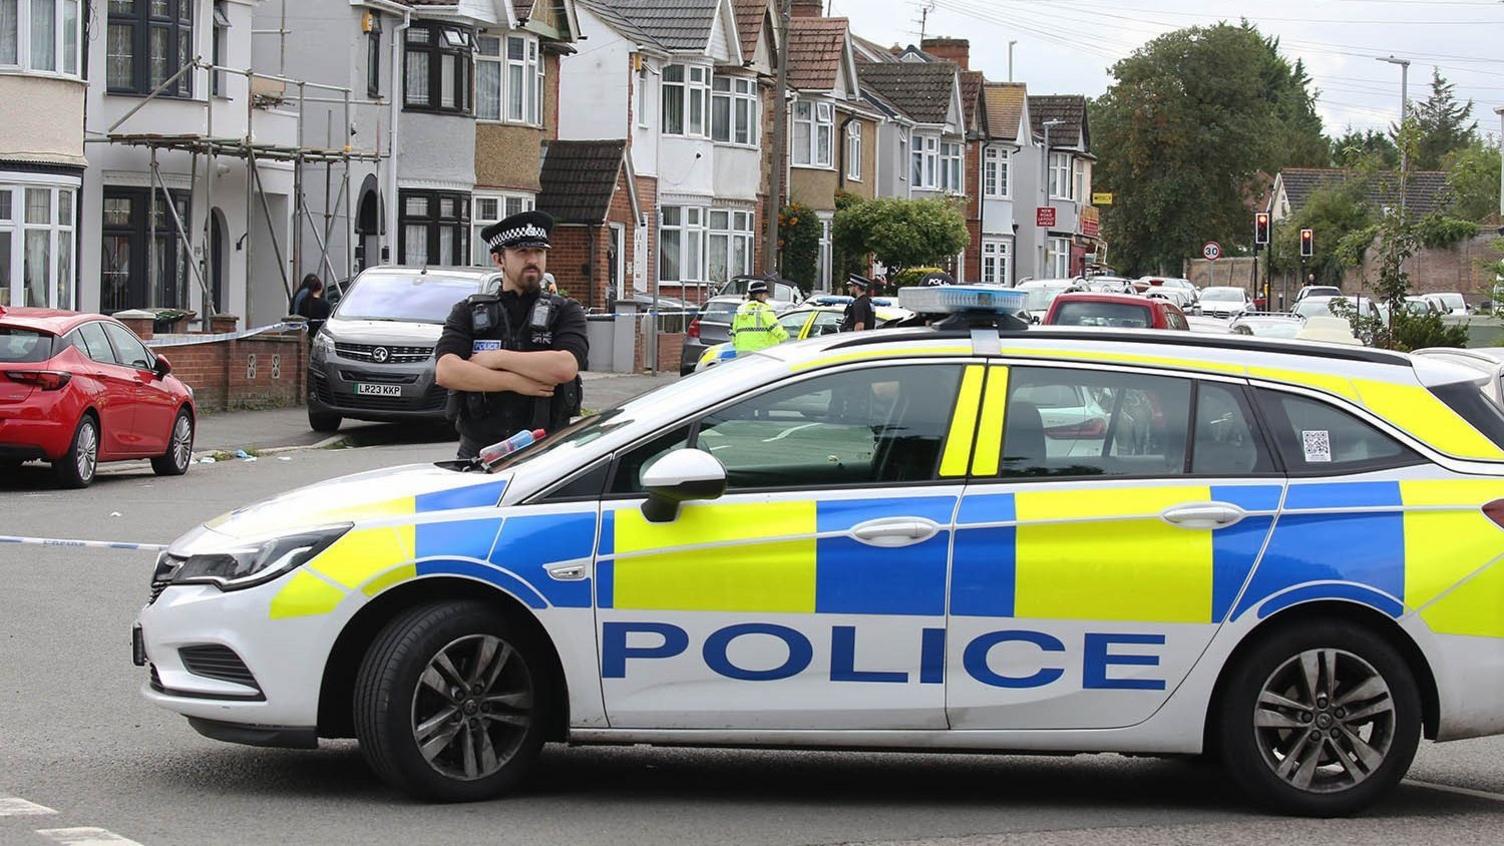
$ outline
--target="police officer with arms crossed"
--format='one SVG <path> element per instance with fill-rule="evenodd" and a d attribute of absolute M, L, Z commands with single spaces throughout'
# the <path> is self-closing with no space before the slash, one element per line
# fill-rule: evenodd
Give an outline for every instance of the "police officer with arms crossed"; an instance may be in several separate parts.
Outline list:
<path fill-rule="evenodd" d="M 515 215 L 482 230 L 481 237 L 489 244 L 492 260 L 503 272 L 500 294 L 480 293 L 454 305 L 436 348 L 438 383 L 451 391 L 450 412 L 460 434 L 459 458 L 475 458 L 484 447 L 508 438 L 522 430 L 542 429 L 551 433 L 564 426 L 579 412 L 581 393 L 579 372 L 585 368 L 588 356 L 587 323 L 579 303 L 541 291 L 554 220 L 545 213 L 533 211 Z"/>
<path fill-rule="evenodd" d="M 852 274 L 848 281 L 848 292 L 854 299 L 846 309 L 840 329 L 843 332 L 853 332 L 869 331 L 876 328 L 876 317 L 869 290 L 871 282 L 860 275 Z"/>
<path fill-rule="evenodd" d="M 734 349 L 738 355 L 752 353 L 781 343 L 789 339 L 788 331 L 778 322 L 776 312 L 767 304 L 771 291 L 767 282 L 758 279 L 748 285 L 748 300 L 739 307 L 733 319 L 731 333 Z"/>

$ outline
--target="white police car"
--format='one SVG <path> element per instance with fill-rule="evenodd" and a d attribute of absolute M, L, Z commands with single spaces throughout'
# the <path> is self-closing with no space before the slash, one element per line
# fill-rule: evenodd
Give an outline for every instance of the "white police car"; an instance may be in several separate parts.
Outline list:
<path fill-rule="evenodd" d="M 1461 368 L 1374 350 L 1279 341 L 1116 330 L 1006 331 L 946 327 L 829 336 L 776 347 L 580 422 L 485 474 L 429 465 L 394 468 L 314 486 L 218 518 L 177 541 L 160 561 L 137 634 L 137 660 L 151 667 L 144 694 L 211 737 L 250 744 L 314 747 L 318 738 L 355 737 L 380 776 L 421 798 L 456 800 L 492 797 L 522 782 L 544 742 L 1220 755 L 1234 779 L 1261 802 L 1292 813 L 1345 814 L 1375 802 L 1405 774 L 1421 736 L 1442 741 L 1504 732 L 1504 419 Z M 924 313 L 1017 307 L 1012 293 L 955 286 L 906 293 L 905 305 Z"/>

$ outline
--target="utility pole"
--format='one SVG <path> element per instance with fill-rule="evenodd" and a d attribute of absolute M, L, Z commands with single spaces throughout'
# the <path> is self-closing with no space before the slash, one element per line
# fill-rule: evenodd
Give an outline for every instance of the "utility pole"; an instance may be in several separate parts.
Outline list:
<path fill-rule="evenodd" d="M 1500 232 L 1504 235 L 1504 168 L 1501 168 L 1500 201 L 1499 207 L 1500 221 Z M 1504 105 L 1495 109 L 1496 114 L 1500 117 L 1500 128 L 1499 145 L 1501 154 L 1501 158 L 1504 158 Z"/>
<path fill-rule="evenodd" d="M 764 273 L 782 273 L 779 249 L 779 223 L 786 170 L 788 111 L 787 97 L 788 85 L 788 36 L 792 0 L 779 0 L 778 33 L 776 56 L 776 73 L 771 177 L 767 218 L 765 222 Z"/>
<path fill-rule="evenodd" d="M 1014 82 L 1014 46 L 1018 43 L 1015 39 L 1008 42 L 1008 83 Z"/>
<path fill-rule="evenodd" d="M 1400 66 L 1402 73 L 1402 93 L 1399 131 L 1403 133 L 1408 116 L 1408 70 L 1411 63 L 1409 59 L 1398 59 L 1392 55 L 1386 58 L 1382 57 L 1375 59 L 1382 62 Z M 1398 140 L 1401 154 L 1400 175 L 1400 213 L 1401 221 L 1405 220 L 1407 195 L 1408 153 L 1402 135 Z"/>

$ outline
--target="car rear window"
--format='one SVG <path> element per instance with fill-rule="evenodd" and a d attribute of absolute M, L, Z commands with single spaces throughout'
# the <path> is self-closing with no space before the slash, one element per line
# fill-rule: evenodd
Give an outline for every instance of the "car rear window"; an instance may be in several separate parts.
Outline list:
<path fill-rule="evenodd" d="M 1072 326 L 1134 328 L 1148 328 L 1151 324 L 1151 313 L 1149 307 L 1118 303 L 1078 302 L 1061 303 L 1052 322 L 1053 325 Z"/>
<path fill-rule="evenodd" d="M 1431 392 L 1466 421 L 1502 449 L 1504 449 L 1504 410 L 1495 404 L 1473 383 L 1463 382 L 1430 388 Z"/>
<path fill-rule="evenodd" d="M 36 330 L 0 326 L 0 363 L 36 363 L 46 361 L 52 357 L 55 335 Z"/>

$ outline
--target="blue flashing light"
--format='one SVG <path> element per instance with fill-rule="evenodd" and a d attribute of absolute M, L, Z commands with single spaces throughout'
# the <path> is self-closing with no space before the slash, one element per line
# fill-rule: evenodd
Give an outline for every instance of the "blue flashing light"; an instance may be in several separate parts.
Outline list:
<path fill-rule="evenodd" d="M 936 315 L 941 314 L 984 314 L 1011 315 L 1023 310 L 1027 302 L 1027 292 L 995 285 L 946 285 L 942 286 L 910 287 L 901 289 L 898 296 L 900 307 L 918 314 Z"/>

